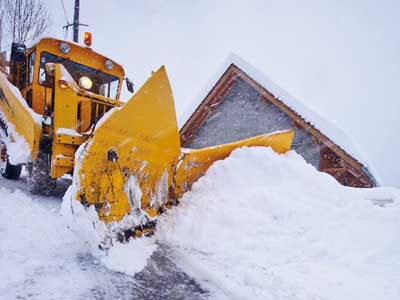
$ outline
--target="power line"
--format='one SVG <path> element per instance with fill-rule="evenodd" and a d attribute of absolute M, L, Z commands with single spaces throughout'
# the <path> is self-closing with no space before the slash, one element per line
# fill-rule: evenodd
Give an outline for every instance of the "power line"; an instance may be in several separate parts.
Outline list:
<path fill-rule="evenodd" d="M 66 20 L 67 24 L 69 24 L 69 22 L 67 14 L 64 3 L 64 0 L 61 0 L 62 6 Z"/>
<path fill-rule="evenodd" d="M 63 10 L 66 20 L 67 26 L 69 23 L 68 16 L 65 8 L 64 1 L 65 0 L 61 0 L 61 2 Z M 68 27 L 64 27 L 63 29 L 65 29 L 64 32 L 64 39 L 67 39 L 68 33 Z"/>
<path fill-rule="evenodd" d="M 80 0 L 75 0 L 74 11 L 74 18 L 72 23 L 69 23 L 68 20 L 67 15 L 65 11 L 63 0 L 62 1 L 65 15 L 67 19 L 67 24 L 64 26 L 62 27 L 66 30 L 66 34 L 67 32 L 69 27 L 73 26 L 73 40 L 74 42 L 78 42 L 79 40 L 79 26 L 88 26 L 87 24 L 83 24 L 79 22 L 79 16 L 80 4 Z"/>

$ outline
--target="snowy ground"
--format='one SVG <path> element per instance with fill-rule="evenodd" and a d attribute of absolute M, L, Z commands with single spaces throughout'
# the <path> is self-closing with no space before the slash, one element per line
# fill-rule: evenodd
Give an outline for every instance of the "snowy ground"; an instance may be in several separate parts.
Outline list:
<path fill-rule="evenodd" d="M 183 272 L 171 261 L 168 247 L 161 246 L 154 252 L 144 270 L 133 276 L 111 271 L 103 266 L 86 241 L 80 239 L 75 233 L 68 230 L 65 222 L 59 215 L 60 207 L 66 183 L 62 182 L 56 197 L 42 197 L 32 196 L 27 193 L 24 178 L 16 182 L 0 179 L 0 264 L 1 268 L 0 277 L 0 299 L 32 299 L 38 300 L 61 299 L 202 299 L 207 297 L 207 292 Z"/>
<path fill-rule="evenodd" d="M 226 160 L 214 164 L 203 178 L 184 196 L 180 205 L 162 216 L 158 223 L 156 237 L 144 243 L 155 249 L 143 270 L 131 276 L 105 268 L 104 261 L 82 236 L 67 228 L 69 224 L 59 215 L 61 196 L 50 198 L 27 196 L 23 179 L 14 183 L 0 179 L 0 267 L 0 299 L 272 299 L 276 300 L 291 299 L 349 299 L 381 299 L 400 300 L 400 218 L 400 191 L 389 188 L 358 190 L 342 187 L 328 175 L 318 172 L 294 152 L 280 156 L 265 148 L 244 148 L 236 151 Z M 109 268 L 127 272 L 129 265 L 145 262 L 147 253 L 137 253 L 144 242 L 134 242 L 110 251 L 108 263 Z M 63 194 L 66 184 L 60 186 L 59 195 Z"/>

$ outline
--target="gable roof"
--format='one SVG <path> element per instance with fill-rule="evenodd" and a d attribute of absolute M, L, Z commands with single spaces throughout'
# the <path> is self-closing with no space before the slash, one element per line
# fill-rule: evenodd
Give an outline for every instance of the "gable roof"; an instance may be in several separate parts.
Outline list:
<path fill-rule="evenodd" d="M 184 116 L 185 123 L 181 128 L 181 133 L 184 139 L 190 128 L 197 119 L 197 126 L 200 127 L 208 116 L 211 109 L 219 105 L 223 99 L 219 89 L 226 90 L 233 80 L 238 77 L 244 80 L 260 93 L 265 98 L 277 106 L 308 131 L 315 136 L 357 170 L 361 171 L 363 167 L 367 168 L 379 185 L 379 177 L 363 154 L 361 154 L 354 142 L 348 137 L 342 129 L 306 106 L 277 85 L 270 79 L 239 57 L 232 53 L 226 60 L 197 98 L 191 105 Z"/>

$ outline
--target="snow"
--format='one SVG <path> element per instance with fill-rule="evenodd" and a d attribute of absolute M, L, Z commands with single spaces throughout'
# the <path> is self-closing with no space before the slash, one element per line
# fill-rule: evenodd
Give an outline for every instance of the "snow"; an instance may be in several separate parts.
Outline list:
<path fill-rule="evenodd" d="M 14 125 L 7 120 L 6 115 L 0 111 L 0 119 L 4 121 L 7 125 L 7 136 L 0 132 L 0 137 L 5 144 L 6 145 L 10 163 L 16 165 L 23 163 L 29 162 L 31 159 L 30 155 L 31 151 L 29 145 L 24 138 L 24 137 L 19 134 L 18 133 Z M 6 85 L 8 89 L 12 91 L 15 97 L 30 115 L 33 121 L 42 127 L 42 117 L 36 113 L 29 107 L 18 89 L 9 82 L 5 74 L 0 71 L 0 80 Z"/>
<path fill-rule="evenodd" d="M 60 209 L 60 200 L 31 197 L 20 191 L 10 191 L 8 181 L 0 179 L 0 236 L 3 241 L 0 245 L 0 295 L 5 299 L 27 298 L 32 299 L 97 299 L 96 293 L 103 293 L 113 299 L 131 299 L 130 295 L 142 290 L 142 285 L 133 285 L 140 273 L 145 283 L 150 281 L 146 291 L 158 289 L 158 285 L 150 285 L 160 274 L 163 263 L 169 264 L 168 257 L 158 254 L 161 264 L 154 265 L 154 255 L 165 248 L 176 265 L 184 272 L 201 284 L 201 289 L 209 291 L 209 299 L 308 299 L 380 299 L 397 300 L 400 296 L 400 245 L 397 240 L 400 233 L 400 191 L 393 188 L 355 189 L 342 186 L 327 174 L 319 172 L 293 151 L 280 156 L 268 148 L 254 147 L 235 150 L 227 159 L 215 163 L 182 199 L 180 204 L 159 217 L 155 237 L 132 240 L 126 244 L 117 243 L 114 230 L 118 224 L 107 226 L 99 220 L 94 207 L 84 207 L 72 197 L 77 186 L 73 184 L 66 194 Z M 133 196 L 140 193 L 132 181 L 129 187 Z M 109 291 L 120 279 L 124 282 L 122 287 Z M 77 159 L 85 149 L 82 145 L 76 153 Z M 150 266 L 151 273 L 142 272 Z M 154 294 L 143 292 L 150 298 Z"/>
<path fill-rule="evenodd" d="M 62 80 L 66 82 L 69 88 L 70 88 L 76 93 L 78 93 L 80 88 L 71 75 L 66 68 L 62 65 L 60 65 L 60 69 L 61 75 L 60 80 Z"/>
<path fill-rule="evenodd" d="M 137 240 L 125 245 L 115 244 L 116 250 L 111 249 L 108 254 L 104 251 L 100 251 L 92 242 L 98 237 L 85 227 L 74 227 L 65 216 L 61 217 L 59 213 L 61 199 L 54 197 L 31 196 L 27 194 L 24 179 L 17 181 L 10 181 L 0 178 L 0 237 L 2 241 L 0 245 L 0 298 L 9 300 L 18 299 L 43 300 L 54 299 L 60 300 L 97 299 L 146 299 L 151 295 L 155 293 L 152 284 L 158 284 L 157 290 L 167 296 L 172 294 L 181 295 L 181 299 L 187 295 L 191 296 L 199 293 L 189 285 L 182 289 L 183 283 L 174 278 L 179 272 L 160 248 L 150 263 L 149 267 L 137 276 L 133 277 L 115 271 L 118 267 L 117 261 L 125 261 L 125 271 L 133 273 L 146 266 L 147 258 L 144 251 L 149 249 L 148 254 L 157 246 L 150 240 Z M 162 261 L 159 265 L 155 259 Z M 150 243 L 148 247 L 144 247 L 146 243 Z M 163 264 L 170 265 L 166 269 Z M 84 232 L 89 233 L 85 237 Z"/>
<path fill-rule="evenodd" d="M 77 130 L 65 128 L 58 128 L 56 132 L 56 134 L 60 134 L 67 135 L 75 137 L 81 137 L 83 136 L 79 133 L 75 131 Z"/>
<path fill-rule="evenodd" d="M 118 230 L 125 230 L 136 227 L 141 224 L 145 224 L 150 220 L 148 214 L 143 210 L 141 206 L 142 192 L 139 183 L 134 175 L 131 175 L 128 180 L 125 186 L 124 190 L 127 196 L 130 206 L 130 213 L 123 218 L 119 223 L 114 225 Z"/>
<path fill-rule="evenodd" d="M 74 188 L 70 188 L 64 197 L 62 205 L 61 212 L 68 228 L 81 240 L 88 242 L 90 252 L 99 259 L 104 266 L 111 270 L 123 273 L 132 276 L 143 270 L 151 256 L 158 246 L 151 239 L 146 239 L 130 240 L 129 243 L 124 244 L 117 241 L 116 233 L 124 229 L 128 229 L 127 225 L 133 225 L 126 220 L 122 220 L 121 224 L 111 223 L 106 225 L 99 219 L 94 206 L 84 207 L 72 197 Z M 99 252 L 98 247 L 100 245 L 104 248 L 104 252 Z M 129 217 L 129 222 L 133 219 Z"/>
<path fill-rule="evenodd" d="M 221 293 L 231 299 L 400 299 L 400 245 L 397 240 L 400 233 L 400 190 L 388 188 L 366 189 L 354 189 L 341 186 L 333 177 L 319 172 L 293 151 L 281 156 L 266 148 L 243 148 L 234 151 L 227 160 L 216 162 L 181 200 L 181 204 L 165 214 L 158 221 L 156 234 L 159 241 L 169 246 L 175 254 L 175 261 L 192 276 L 217 295 Z"/>
<path fill-rule="evenodd" d="M 6 75 L 1 72 L 0 73 L 1 79 L 7 86 L 12 91 L 16 98 L 20 103 L 26 110 L 31 116 L 34 121 L 39 125 L 41 126 L 42 124 L 42 116 L 33 111 L 28 105 L 26 101 L 22 96 L 18 88 L 17 88 L 9 82 L 6 76 Z"/>
<path fill-rule="evenodd" d="M 132 276 L 144 269 L 149 259 L 158 246 L 155 244 L 153 239 L 147 238 L 131 240 L 129 242 L 124 244 L 120 243 L 116 243 L 113 247 L 108 250 L 108 255 L 102 258 L 103 264 L 108 268 L 112 270 L 127 274 Z"/>
<path fill-rule="evenodd" d="M 200 104 L 206 97 L 231 64 L 235 65 L 267 90 L 275 97 L 299 114 L 303 119 L 311 124 L 325 135 L 331 140 L 368 169 L 380 185 L 381 180 L 375 169 L 369 161 L 352 140 L 339 126 L 311 109 L 281 88 L 263 73 L 235 54 L 231 53 L 209 81 L 200 93 L 190 104 L 187 110 L 183 115 L 181 119 L 185 122 L 188 120 Z M 184 124 L 183 122 L 180 126 L 181 128 Z"/>
<path fill-rule="evenodd" d="M 7 137 L 1 129 L 0 132 L 0 138 L 4 143 L 6 145 L 9 162 L 14 165 L 17 165 L 21 163 L 25 163 L 31 161 L 31 154 L 30 156 L 31 151 L 29 146 L 25 139 L 20 135 L 17 132 L 13 124 L 9 123 L 6 118 L 4 114 L 0 110 L 0 117 L 7 125 Z"/>
<path fill-rule="evenodd" d="M 60 217 L 56 205 L 47 207 L 42 203 L 30 198 L 20 191 L 11 192 L 1 186 L 0 191 L 1 198 L 0 219 L 0 234 L 2 241 L 0 245 L 0 263 L 2 270 L 0 274 L 0 294 L 2 299 L 76 299 L 86 286 L 91 284 L 85 276 L 81 273 L 74 256 L 81 251 L 87 251 L 86 241 L 80 239 L 73 233 L 69 231 Z"/>
<path fill-rule="evenodd" d="M 98 220 L 97 214 L 93 208 L 85 208 L 76 201 L 69 207 L 65 201 L 60 211 L 60 199 L 30 196 L 20 190 L 26 182 L 19 182 L 14 192 L 4 186 L 16 187 L 4 179 L 0 179 L 0 198 L 2 203 L 0 207 L 0 236 L 2 240 L 0 244 L 0 263 L 2 270 L 0 274 L 0 299 L 33 299 L 37 300 L 58 299 L 99 299 L 86 296 L 93 294 L 96 290 L 109 295 L 111 299 L 122 297 L 123 291 L 113 291 L 112 280 L 121 276 L 110 271 L 125 272 L 131 275 L 141 271 L 147 264 L 149 258 L 158 246 L 150 239 L 132 241 L 128 244 L 115 243 L 108 251 L 98 249 L 105 232 Z M 118 283 L 128 294 L 130 286 L 122 286 L 122 284 L 133 284 L 129 278 L 123 277 Z M 133 299 L 128 296 L 123 299 Z"/>

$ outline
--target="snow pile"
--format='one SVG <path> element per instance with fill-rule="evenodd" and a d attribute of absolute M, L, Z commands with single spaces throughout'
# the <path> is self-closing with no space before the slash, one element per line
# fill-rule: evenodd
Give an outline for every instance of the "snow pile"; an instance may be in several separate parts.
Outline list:
<path fill-rule="evenodd" d="M 131 240 L 127 243 L 123 244 L 119 243 L 114 244 L 109 250 L 107 256 L 105 256 L 101 259 L 103 264 L 108 268 L 112 270 L 127 274 L 132 276 L 139 272 L 143 270 L 147 264 L 148 260 L 158 246 L 154 243 L 154 239 L 146 238 Z"/>
<path fill-rule="evenodd" d="M 331 176 L 319 172 L 293 151 L 281 156 L 266 148 L 243 148 L 234 151 L 230 157 L 223 161 L 216 162 L 194 186 L 192 191 L 184 195 L 180 205 L 161 217 L 158 222 L 156 235 L 159 241 L 171 247 L 177 261 L 196 278 L 212 291 L 219 291 L 229 298 L 246 299 L 400 299 L 400 244 L 398 240 L 400 233 L 400 191 L 393 189 L 358 190 L 341 186 Z"/>

